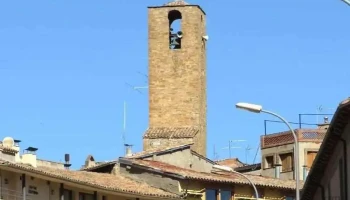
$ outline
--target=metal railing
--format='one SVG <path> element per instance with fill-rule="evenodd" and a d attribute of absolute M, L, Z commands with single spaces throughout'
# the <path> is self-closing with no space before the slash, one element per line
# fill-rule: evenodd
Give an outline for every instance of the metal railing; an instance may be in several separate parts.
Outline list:
<path fill-rule="evenodd" d="M 253 196 L 245 195 L 238 194 L 235 194 L 233 197 L 233 200 L 255 200 L 257 199 Z M 284 200 L 287 198 L 283 197 L 278 198 L 272 197 L 261 197 L 263 198 L 259 198 L 259 200 Z"/>

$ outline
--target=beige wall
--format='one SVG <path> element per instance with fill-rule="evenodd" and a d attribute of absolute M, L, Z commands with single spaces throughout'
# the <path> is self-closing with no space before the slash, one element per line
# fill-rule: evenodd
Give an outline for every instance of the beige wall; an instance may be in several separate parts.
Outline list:
<path fill-rule="evenodd" d="M 59 169 L 64 169 L 64 164 L 62 163 L 56 162 L 45 160 L 38 159 L 36 160 L 37 162 L 37 166 L 47 167 Z"/>
<path fill-rule="evenodd" d="M 288 153 L 293 151 L 294 144 L 286 144 L 288 145 L 283 145 L 275 147 L 263 149 L 261 150 L 262 160 L 262 168 L 261 172 L 262 176 L 275 177 L 275 168 L 265 169 L 264 168 L 265 156 L 275 156 L 275 161 L 274 161 L 276 164 L 276 158 L 278 162 L 280 162 L 278 154 Z M 307 151 L 314 150 L 318 150 L 321 144 L 322 143 L 308 142 L 299 142 L 299 164 L 300 180 L 303 180 L 303 170 L 304 170 L 303 166 L 307 164 L 306 161 L 306 155 Z M 280 175 L 280 179 L 293 179 L 293 172 L 281 172 Z"/>

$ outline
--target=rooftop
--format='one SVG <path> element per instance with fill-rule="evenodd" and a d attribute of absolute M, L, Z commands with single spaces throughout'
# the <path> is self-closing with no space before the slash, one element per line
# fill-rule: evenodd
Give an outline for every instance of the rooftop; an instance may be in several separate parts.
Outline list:
<path fill-rule="evenodd" d="M 186 169 L 167 164 L 162 162 L 146 160 L 130 159 L 124 159 L 125 161 L 133 163 L 132 165 L 140 166 L 147 169 L 171 176 L 183 177 L 184 178 L 194 180 L 212 182 L 223 183 L 246 184 L 251 184 L 247 180 L 240 176 L 232 173 L 226 173 L 222 172 L 210 173 L 200 172 L 188 169 Z M 262 186 L 267 187 L 283 189 L 295 189 L 295 180 L 283 180 L 272 178 L 264 177 L 256 175 L 246 175 L 258 186 Z"/>
<path fill-rule="evenodd" d="M 167 198 L 180 198 L 180 197 L 171 193 L 166 192 L 157 188 L 152 187 L 144 183 L 135 181 L 118 174 L 113 175 L 109 174 L 98 173 L 79 171 L 64 170 L 45 167 L 37 167 L 35 168 L 28 165 L 11 163 L 6 161 L 0 161 L 1 167 L 2 169 L 6 168 L 10 170 L 20 170 L 24 172 L 40 175 L 46 176 L 50 178 L 54 178 L 67 181 L 74 183 L 110 191 L 115 192 L 120 192 L 143 196 L 149 196 Z"/>
<path fill-rule="evenodd" d="M 166 6 L 178 6 L 191 5 L 183 0 L 175 0 L 170 2 L 166 4 L 164 5 Z"/>
<path fill-rule="evenodd" d="M 157 138 L 175 138 L 173 139 L 180 138 L 193 138 L 199 131 L 200 130 L 195 128 L 189 127 L 177 127 L 173 128 L 167 127 L 157 127 L 153 128 L 148 128 L 144 136 L 144 138 L 150 138 L 148 139 Z"/>

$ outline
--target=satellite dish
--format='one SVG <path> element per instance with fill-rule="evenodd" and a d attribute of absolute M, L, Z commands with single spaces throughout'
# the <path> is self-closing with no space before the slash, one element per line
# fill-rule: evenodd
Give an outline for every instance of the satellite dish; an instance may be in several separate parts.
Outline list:
<path fill-rule="evenodd" d="M 183 36 L 183 32 L 182 31 L 178 31 L 177 36 L 178 38 L 182 38 Z"/>
<path fill-rule="evenodd" d="M 7 147 L 12 148 L 13 147 L 15 143 L 13 138 L 10 137 L 6 137 L 2 140 L 4 141 L 2 142 L 4 147 Z"/>
<path fill-rule="evenodd" d="M 210 36 L 206 35 L 201 37 L 206 41 L 208 41 L 209 37 Z"/>

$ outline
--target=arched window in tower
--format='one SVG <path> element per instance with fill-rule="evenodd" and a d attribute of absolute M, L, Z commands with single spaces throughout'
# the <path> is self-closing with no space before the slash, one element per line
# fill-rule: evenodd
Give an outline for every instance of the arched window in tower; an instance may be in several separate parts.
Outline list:
<path fill-rule="evenodd" d="M 181 26 L 182 14 L 177 10 L 173 10 L 168 13 L 169 25 L 169 45 L 170 49 L 181 49 L 181 40 L 183 36 L 183 34 L 181 30 Z"/>

